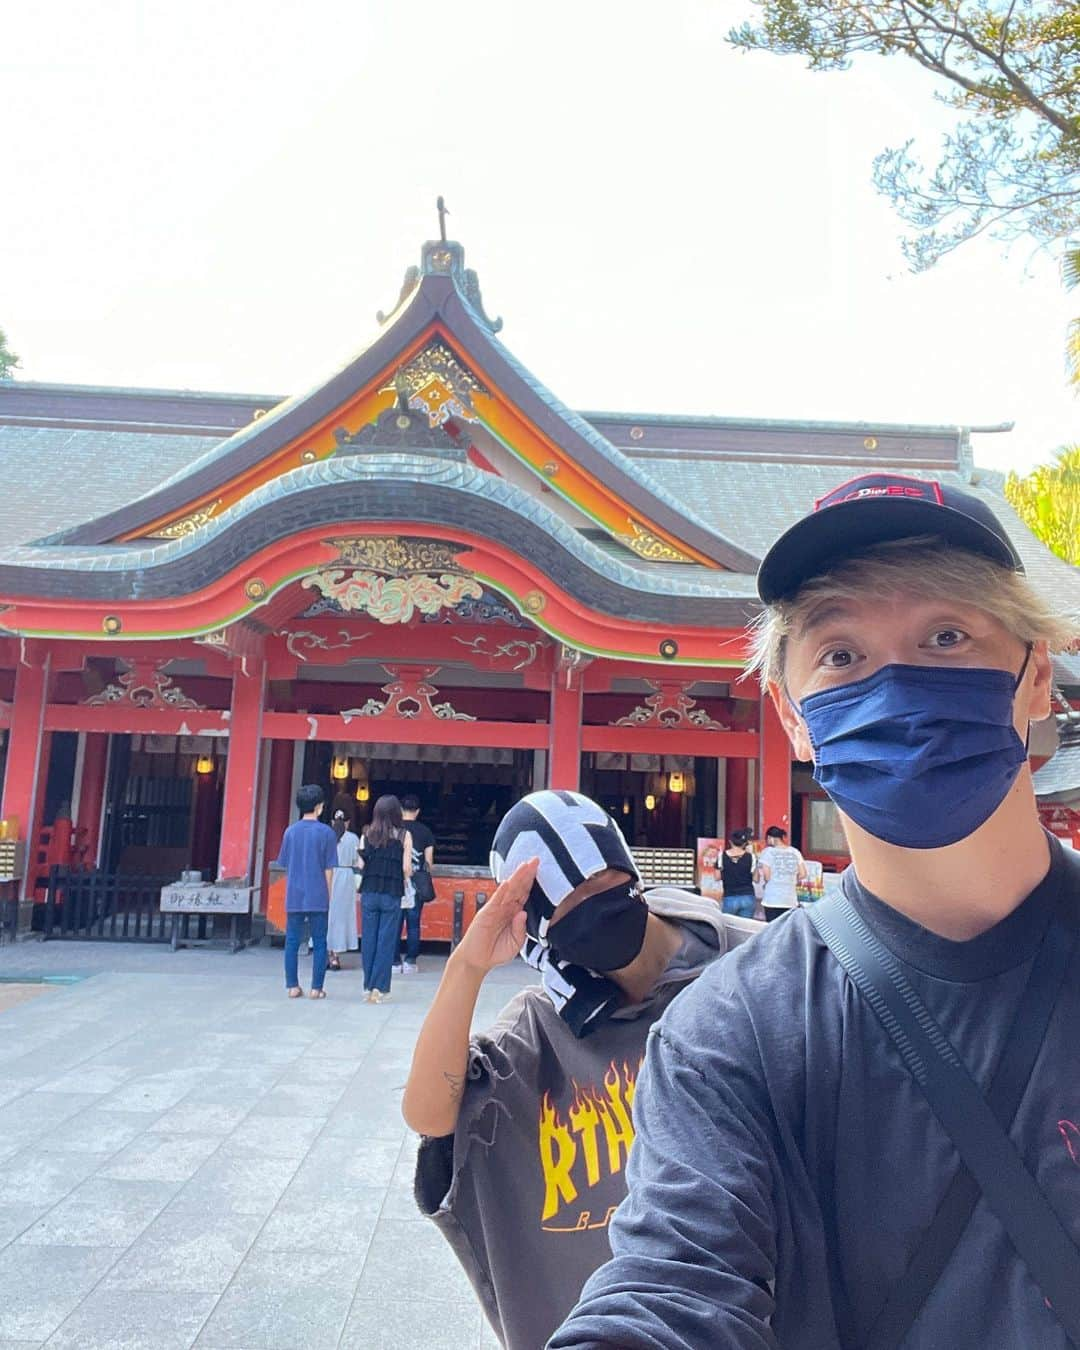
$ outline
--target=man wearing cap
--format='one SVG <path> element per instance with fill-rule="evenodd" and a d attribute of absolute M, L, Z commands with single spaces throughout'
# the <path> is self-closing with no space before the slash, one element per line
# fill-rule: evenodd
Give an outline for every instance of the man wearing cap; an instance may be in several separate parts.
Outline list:
<path fill-rule="evenodd" d="M 403 1102 L 404 1119 L 422 1138 L 417 1160 L 416 1193 L 419 1205 L 441 1228 L 466 1270 L 500 1343 L 512 1350 L 538 1350 L 573 1305 L 585 1280 L 609 1255 L 606 1224 L 626 1192 L 624 1167 L 633 1137 L 631 1106 L 649 1026 L 701 970 L 762 926 L 750 919 L 725 916 L 711 900 L 669 888 L 643 894 L 635 864 L 618 826 L 600 806 L 575 792 L 546 790 L 530 794 L 509 811 L 495 834 L 490 864 L 498 886 L 453 953 L 419 1037 Z M 488 972 L 519 953 L 540 972 L 541 983 L 515 996 L 487 1033 L 470 1039 L 470 1027 L 482 983 Z"/>
<path fill-rule="evenodd" d="M 987 505 L 954 487 L 882 473 L 857 479 L 830 494 L 774 544 L 761 565 L 754 663 L 796 750 L 839 809 L 852 857 L 840 897 L 798 910 L 704 974 L 652 1031 L 635 1101 L 637 1137 L 629 1168 L 629 1196 L 609 1226 L 613 1259 L 592 1277 L 551 1349 L 700 1350 L 711 1346 L 796 1350 L 1063 1350 L 1072 1344 L 1080 1279 L 1080 873 L 1075 858 L 1040 827 L 1026 752 L 1028 725 L 1050 713 L 1050 652 L 1075 639 L 1076 627 L 1051 614 L 1023 577 L 1020 558 Z M 1021 1221 L 1001 1202 L 1000 1183 L 982 1164 L 988 1148 L 1025 1202 Z M 979 1140 L 939 1087 L 946 1080 L 979 1123 Z M 830 925 L 839 913 L 856 939 L 846 948 Z"/>

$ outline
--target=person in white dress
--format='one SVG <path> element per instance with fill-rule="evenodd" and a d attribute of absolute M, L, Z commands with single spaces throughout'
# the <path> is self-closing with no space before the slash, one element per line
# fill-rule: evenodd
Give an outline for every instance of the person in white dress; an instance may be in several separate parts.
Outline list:
<path fill-rule="evenodd" d="M 356 903 L 357 892 L 354 868 L 356 864 L 360 843 L 358 836 L 350 829 L 343 811 L 337 810 L 331 823 L 338 838 L 337 852 L 338 864 L 333 874 L 330 898 L 327 942 L 328 950 L 328 970 L 340 970 L 340 953 L 357 950 L 359 946 Z"/>

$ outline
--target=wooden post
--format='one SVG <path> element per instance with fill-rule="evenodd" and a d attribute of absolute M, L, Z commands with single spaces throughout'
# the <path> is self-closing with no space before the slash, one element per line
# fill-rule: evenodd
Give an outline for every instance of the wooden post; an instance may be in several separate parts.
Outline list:
<path fill-rule="evenodd" d="M 85 736 L 81 782 L 79 790 L 79 804 L 75 826 L 86 830 L 87 862 L 90 867 L 96 866 L 99 857 L 101 828 L 108 756 L 108 734 L 87 732 Z"/>
<path fill-rule="evenodd" d="M 257 791 L 266 683 L 266 663 L 262 654 L 247 656 L 237 661 L 234 669 L 229 738 L 218 871 L 219 879 L 229 877 L 251 880 L 254 831 L 258 798 Z"/>
<path fill-rule="evenodd" d="M 282 740 L 273 740 L 270 750 L 268 798 L 265 815 L 265 837 L 263 875 L 258 880 L 262 887 L 262 906 L 265 913 L 268 894 L 268 876 L 269 862 L 277 858 L 284 832 L 292 818 L 294 791 L 292 787 L 294 742 Z"/>
<path fill-rule="evenodd" d="M 763 698 L 761 706 L 760 795 L 760 814 L 759 828 L 761 832 L 775 825 L 790 833 L 791 789 L 791 747 L 771 699 Z"/>
<path fill-rule="evenodd" d="M 725 823 L 724 828 L 725 840 L 729 840 L 734 831 L 748 827 L 754 830 L 755 822 L 751 819 L 747 819 L 747 801 L 750 760 L 739 758 L 730 758 L 726 760 Z"/>
<path fill-rule="evenodd" d="M 580 783 L 582 702 L 582 682 L 579 674 L 573 670 L 556 670 L 553 675 L 550 710 L 548 768 L 548 787 L 576 791 Z"/>
<path fill-rule="evenodd" d="M 19 887 L 19 898 L 26 899 L 34 868 L 37 840 L 34 834 L 42 791 L 42 762 L 43 728 L 49 681 L 49 657 L 37 645 L 28 642 L 24 644 L 16 671 L 3 796 L 0 816 L 17 818 L 20 837 L 26 840 L 26 872 Z"/>

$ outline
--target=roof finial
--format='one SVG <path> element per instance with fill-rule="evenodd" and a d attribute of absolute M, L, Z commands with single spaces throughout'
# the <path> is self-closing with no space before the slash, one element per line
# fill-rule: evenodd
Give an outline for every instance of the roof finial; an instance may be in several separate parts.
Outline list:
<path fill-rule="evenodd" d="M 447 242 L 446 223 L 446 216 L 450 213 L 445 205 L 444 198 L 440 195 L 437 199 L 437 209 L 439 217 L 439 222 L 440 238 L 441 242 Z"/>

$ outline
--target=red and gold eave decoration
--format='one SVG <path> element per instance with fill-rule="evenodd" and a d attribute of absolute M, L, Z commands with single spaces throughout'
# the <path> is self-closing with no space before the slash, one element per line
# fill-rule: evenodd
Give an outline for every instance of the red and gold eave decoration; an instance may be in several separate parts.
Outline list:
<path fill-rule="evenodd" d="M 34 598 L 14 599 L 4 618 L 5 627 L 21 637 L 127 641 L 191 637 L 216 631 L 249 616 L 258 618 L 259 610 L 287 587 L 339 560 L 332 535 L 420 535 L 464 546 L 456 561 L 481 583 L 506 596 L 525 618 L 555 639 L 594 656 L 655 663 L 665 666 L 742 666 L 747 652 L 742 631 L 682 628 L 625 620 L 594 610 L 556 586 L 531 563 L 490 540 L 425 524 L 398 521 L 365 523 L 362 530 L 350 521 L 327 522 L 259 551 L 214 583 L 194 593 L 162 600 L 117 602 L 56 601 Z"/>
<path fill-rule="evenodd" d="M 434 341 L 442 342 L 492 390 L 496 386 L 474 357 L 460 353 L 451 334 L 437 321 L 399 352 L 365 387 L 310 427 L 304 434 L 236 478 L 117 541 L 122 542 L 155 537 L 168 526 L 201 510 L 212 509 L 215 517 L 269 481 L 294 468 L 331 456 L 338 447 L 334 432 L 343 425 L 353 432 L 375 421 L 394 401 L 393 376 Z M 567 457 L 554 441 L 539 430 L 512 403 L 496 391 L 472 395 L 479 421 L 537 475 L 538 481 L 567 498 L 615 537 L 630 542 L 639 533 L 648 534 L 688 561 L 715 568 L 715 563 L 641 514 L 629 512 L 625 503 L 608 487 Z"/>

